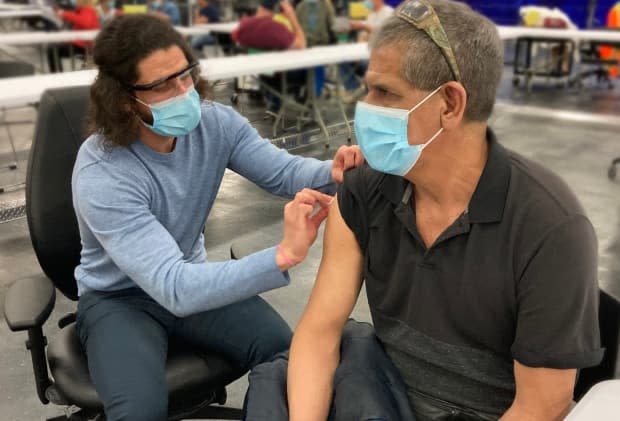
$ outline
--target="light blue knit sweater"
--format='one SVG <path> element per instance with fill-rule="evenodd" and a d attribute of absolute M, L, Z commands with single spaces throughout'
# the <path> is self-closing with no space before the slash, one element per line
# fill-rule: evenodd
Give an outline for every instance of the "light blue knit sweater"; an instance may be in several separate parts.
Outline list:
<path fill-rule="evenodd" d="M 177 316 L 184 316 L 239 301 L 265 291 L 287 285 L 289 276 L 278 271 L 274 246 L 237 261 L 208 262 L 202 232 L 203 226 L 212 207 L 226 168 L 233 170 L 275 195 L 292 196 L 304 187 L 323 186 L 331 182 L 331 162 L 293 156 L 275 147 L 259 136 L 246 120 L 229 107 L 206 101 L 202 105 L 202 122 L 188 136 L 178 137 L 174 151 L 165 155 L 155 152 L 138 140 L 128 147 L 116 147 L 105 151 L 98 135 L 90 136 L 80 148 L 72 177 L 73 200 L 82 240 L 81 262 L 75 271 L 79 295 L 91 290 L 110 291 L 139 286 L 159 303 Z M 251 204 L 247 204 L 248 212 L 252 212 Z"/>

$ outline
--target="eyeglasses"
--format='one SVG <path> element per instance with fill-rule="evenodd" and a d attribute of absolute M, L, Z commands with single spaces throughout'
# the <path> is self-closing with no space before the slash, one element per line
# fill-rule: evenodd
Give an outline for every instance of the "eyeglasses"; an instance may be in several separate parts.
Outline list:
<path fill-rule="evenodd" d="M 174 80 L 178 79 L 184 86 L 188 86 L 193 83 L 194 83 L 193 74 L 199 63 L 195 62 L 190 64 L 185 68 L 165 78 L 146 84 L 133 85 L 131 88 L 137 91 L 152 91 L 158 94 L 174 93 L 177 87 Z"/>
<path fill-rule="evenodd" d="M 410 0 L 405 2 L 397 9 L 396 14 L 398 17 L 410 23 L 417 28 L 424 31 L 430 38 L 440 49 L 450 68 L 455 80 L 460 82 L 461 79 L 454 53 L 449 43 L 448 38 L 442 25 L 436 13 L 430 4 L 425 0 Z"/>

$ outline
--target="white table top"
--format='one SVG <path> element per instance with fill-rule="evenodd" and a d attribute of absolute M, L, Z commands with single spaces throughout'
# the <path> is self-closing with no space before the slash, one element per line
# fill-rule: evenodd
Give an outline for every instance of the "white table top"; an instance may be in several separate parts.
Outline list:
<path fill-rule="evenodd" d="M 43 44 L 68 42 L 76 40 L 94 40 L 100 30 L 96 29 L 94 30 L 72 30 L 50 31 L 29 31 L 0 33 L 0 45 L 20 45 Z M 205 34 L 212 32 L 217 33 L 231 33 L 237 25 L 237 21 L 227 23 L 218 23 L 197 25 L 190 27 L 178 26 L 174 28 L 182 34 L 187 36 Z"/>
<path fill-rule="evenodd" d="M 326 65 L 344 62 L 357 61 L 367 59 L 369 54 L 366 43 L 356 43 L 354 44 L 343 44 L 315 47 L 303 50 L 293 50 L 246 55 L 240 55 L 201 60 L 201 64 L 206 77 L 211 80 L 230 78 L 248 75 L 269 73 L 279 71 L 309 68 L 322 65 Z"/>
<path fill-rule="evenodd" d="M 18 9 L 12 10 L 4 9 L 4 10 L 0 8 L 0 18 L 12 18 L 33 17 L 40 16 L 44 13 L 39 9 Z"/>
<path fill-rule="evenodd" d="M 190 27 L 178 27 L 175 28 L 185 35 L 190 35 L 210 33 L 232 33 L 234 29 L 238 26 L 238 22 L 224 22 L 216 23 L 200 24 L 196 24 Z"/>
<path fill-rule="evenodd" d="M 599 41 L 620 42 L 620 31 L 606 30 L 580 30 L 562 29 L 540 28 L 536 28 L 520 26 L 497 26 L 501 39 L 512 39 L 523 36 L 540 37 L 558 39 L 572 39 L 578 41 Z"/>
<path fill-rule="evenodd" d="M 569 39 L 589 41 L 601 41 L 620 42 L 620 31 L 590 30 L 572 30 L 506 26 L 497 26 L 501 39 L 514 39 L 521 36 L 543 37 L 557 39 Z M 100 30 L 92 30 L 76 31 L 66 30 L 49 32 L 38 31 L 0 33 L 0 45 L 17 45 L 68 42 L 75 40 L 93 40 Z M 177 26 L 176 28 L 179 32 L 186 36 L 210 33 L 231 33 L 238 24 L 238 22 L 202 24 L 187 27 Z M 41 10 L 32 10 L 41 16 Z"/>
<path fill-rule="evenodd" d="M 303 50 L 292 50 L 251 55 L 243 55 L 228 57 L 219 57 L 200 61 L 203 73 L 208 79 L 213 80 L 280 71 L 307 68 L 324 65 L 368 59 L 367 43 L 356 43 L 317 47 Z M 45 89 L 91 84 L 96 75 L 96 70 L 81 71 L 3 79 L 0 80 L 0 106 L 18 106 L 37 102 Z M 577 39 L 620 41 L 620 32 L 596 31 L 580 31 L 499 26 L 499 32 L 504 40 L 526 35 L 563 38 L 579 37 Z M 82 32 L 85 40 L 89 31 L 64 31 L 72 34 L 71 40 L 76 39 L 77 32 Z M 4 34 L 0 34 L 0 43 Z M 51 32 L 43 34 L 55 34 Z"/>
<path fill-rule="evenodd" d="M 39 8 L 37 5 L 33 4 L 25 4 L 7 3 L 1 0 L 0 1 L 0 10 L 21 10 L 34 9 Z"/>
<path fill-rule="evenodd" d="M 62 30 L 60 31 L 34 31 L 14 32 L 0 33 L 0 45 L 17 45 L 40 44 L 56 43 L 67 42 L 77 40 L 93 40 L 97 35 L 100 30 Z"/>
<path fill-rule="evenodd" d="M 210 80 L 215 80 L 278 71 L 298 69 L 343 62 L 360 60 L 368 57 L 367 47 L 365 43 L 358 44 L 343 44 L 331 46 L 319 47 L 303 50 L 278 52 L 206 59 L 200 61 L 203 74 Z M 38 102 L 42 93 L 48 89 L 91 84 L 96 76 L 97 69 L 70 72 L 0 79 L 0 107 L 20 106 L 32 103 Z"/>
<path fill-rule="evenodd" d="M 565 421 L 615 421 L 620 419 L 620 380 L 607 380 L 599 383 L 593 386 L 583 397 L 571 411 L 565 419 Z"/>

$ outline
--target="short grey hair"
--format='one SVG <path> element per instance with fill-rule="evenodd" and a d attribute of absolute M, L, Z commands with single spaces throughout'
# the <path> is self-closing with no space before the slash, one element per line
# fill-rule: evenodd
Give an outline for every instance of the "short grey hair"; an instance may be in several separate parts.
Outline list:
<path fill-rule="evenodd" d="M 464 116 L 466 121 L 486 121 L 492 113 L 496 93 L 503 69 L 503 44 L 496 27 L 491 21 L 471 9 L 468 5 L 450 0 L 427 0 L 435 10 L 447 35 L 450 45 L 453 50 L 461 76 L 461 81 L 467 92 L 467 103 Z M 449 81 L 454 80 L 454 76 L 440 50 L 424 31 L 417 28 L 394 14 L 372 36 L 369 45 L 371 50 L 387 46 L 394 46 L 404 51 L 401 68 L 403 77 L 416 89 L 430 91 Z"/>

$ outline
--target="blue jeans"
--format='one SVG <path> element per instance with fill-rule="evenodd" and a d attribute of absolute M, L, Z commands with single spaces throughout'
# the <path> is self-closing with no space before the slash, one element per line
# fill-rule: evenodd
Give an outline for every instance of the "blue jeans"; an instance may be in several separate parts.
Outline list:
<path fill-rule="evenodd" d="M 333 380 L 334 393 L 331 407 L 327 421 L 370 421 L 374 420 L 401 421 L 416 421 L 407 398 L 406 388 L 398 371 L 384 351 L 369 324 L 350 320 L 343 330 L 340 361 Z M 284 352 L 275 356 L 273 360 L 262 364 L 253 369 L 249 377 L 249 387 L 244 403 L 245 421 L 285 421 L 289 420 L 287 396 L 287 377 L 288 353 Z"/>
<path fill-rule="evenodd" d="M 277 353 L 288 348 L 292 334 L 287 324 L 271 306 L 258 296 L 217 309 L 182 318 L 174 316 L 139 288 L 132 288 L 113 292 L 89 292 L 79 298 L 77 318 L 77 331 L 87 356 L 90 375 L 96 390 L 104 405 L 107 420 L 167 421 L 168 394 L 165 376 L 165 366 L 169 340 L 173 338 L 187 342 L 199 349 L 211 350 L 223 355 L 248 370 L 259 364 L 270 359 Z"/>
<path fill-rule="evenodd" d="M 216 45 L 216 40 L 214 36 L 210 34 L 204 34 L 194 37 L 191 42 L 192 48 L 196 52 L 202 53 L 203 46 L 212 45 Z"/>

